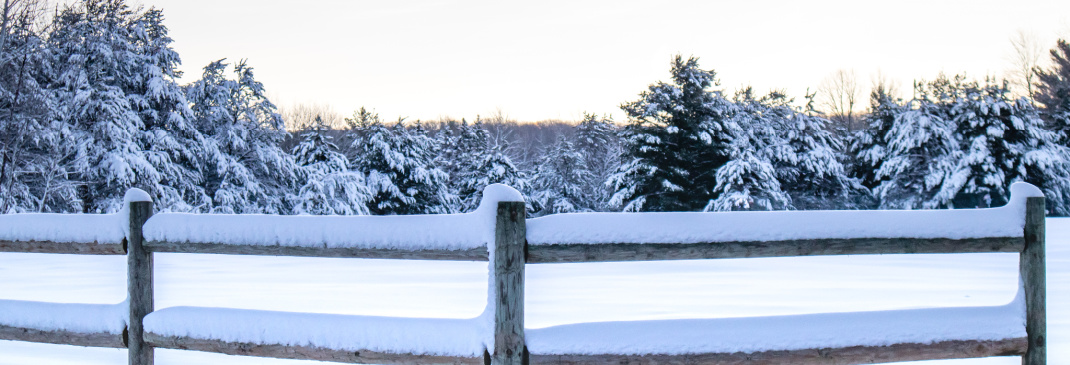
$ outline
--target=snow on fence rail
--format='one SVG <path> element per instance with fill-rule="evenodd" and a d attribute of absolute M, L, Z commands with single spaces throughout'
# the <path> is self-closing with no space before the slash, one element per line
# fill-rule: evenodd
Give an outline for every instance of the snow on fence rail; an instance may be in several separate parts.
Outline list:
<path fill-rule="evenodd" d="M 1021 355 L 1025 365 L 1046 365 L 1044 198 L 1037 188 L 1023 183 L 1013 185 L 1011 202 L 1001 208 L 933 211 L 851 211 L 695 213 L 607 213 L 563 214 L 526 220 L 521 195 L 505 185 L 488 186 L 480 207 L 473 213 L 451 215 L 366 217 L 152 214 L 152 204 L 145 193 L 133 189 L 127 196 L 127 209 L 115 215 L 69 215 L 33 214 L 0 216 L 0 251 L 128 255 L 128 301 L 114 305 L 62 304 L 0 300 L 0 339 L 129 349 L 130 364 L 153 364 L 153 348 L 187 349 L 241 355 L 378 364 L 607 364 L 846 364 Z M 1004 306 L 691 320 L 585 323 L 524 330 L 524 268 L 527 263 L 700 259 L 853 254 L 974 253 L 978 252 L 1020 252 L 1020 287 L 1014 302 Z M 483 315 L 469 320 L 401 318 L 293 313 L 215 308 L 176 307 L 153 311 L 152 260 L 153 252 L 166 252 L 489 261 L 488 305 Z"/>

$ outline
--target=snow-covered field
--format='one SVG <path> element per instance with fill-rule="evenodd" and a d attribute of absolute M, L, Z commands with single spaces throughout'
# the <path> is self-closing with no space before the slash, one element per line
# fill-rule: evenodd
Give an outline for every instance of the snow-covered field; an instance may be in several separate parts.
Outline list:
<path fill-rule="evenodd" d="M 964 255 L 902 255 L 615 263 L 532 265 L 527 266 L 527 327 L 536 328 L 579 322 L 692 318 L 713 318 L 937 307 L 1001 305 L 1011 301 L 1017 289 L 1017 254 L 968 254 Z M 385 316 L 467 318 L 479 315 L 486 303 L 487 263 L 225 256 L 215 255 L 156 254 L 156 308 L 184 305 Z M 125 256 L 82 256 L 4 253 L 0 255 L 0 299 L 113 304 L 125 299 Z M 1070 219 L 1048 219 L 1048 296 L 1050 364 L 1070 363 Z M 126 351 L 0 341 L 0 364 L 125 364 Z M 310 362 L 241 357 L 173 350 L 157 350 L 157 364 L 297 364 Z M 1020 364 L 1019 357 L 929 362 L 925 364 Z"/>

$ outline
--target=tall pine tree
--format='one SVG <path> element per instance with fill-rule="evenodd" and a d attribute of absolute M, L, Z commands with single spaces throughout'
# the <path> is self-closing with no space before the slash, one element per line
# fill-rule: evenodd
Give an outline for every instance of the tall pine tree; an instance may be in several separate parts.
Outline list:
<path fill-rule="evenodd" d="M 210 205 L 197 210 L 219 213 L 287 213 L 292 211 L 294 194 L 299 187 L 299 168 L 292 155 L 280 148 L 280 143 L 287 134 L 283 121 L 276 108 L 267 98 L 262 84 L 255 80 L 252 68 L 240 61 L 234 68 L 235 79 L 228 78 L 225 71 L 228 65 L 222 59 L 206 66 L 201 79 L 183 88 L 191 104 L 197 128 L 204 135 L 205 145 L 201 151 L 205 167 L 202 178 L 198 183 L 210 199 Z"/>
<path fill-rule="evenodd" d="M 640 99 L 621 106 L 629 117 L 629 123 L 623 130 L 625 150 L 621 165 L 609 181 L 616 191 L 611 200 L 612 205 L 619 206 L 626 211 L 696 211 L 704 208 L 709 201 L 718 198 L 716 171 L 729 160 L 730 137 L 728 133 L 735 109 L 734 105 L 724 98 L 721 91 L 712 89 L 717 83 L 714 71 L 700 69 L 696 58 L 684 59 L 677 55 L 672 63 L 672 84 L 661 82 L 649 86 L 648 90 L 640 94 Z"/>
<path fill-rule="evenodd" d="M 594 175 L 588 168 L 588 158 L 565 136 L 559 136 L 558 141 L 547 148 L 539 164 L 532 182 L 532 204 L 537 210 L 535 215 L 542 215 L 558 213 L 585 212 L 593 211 L 598 201 L 593 191 L 589 190 L 589 185 Z"/>
<path fill-rule="evenodd" d="M 366 119 L 355 125 L 359 130 L 359 137 L 352 143 L 355 153 L 354 168 L 367 176 L 366 181 L 373 195 L 368 205 L 369 211 L 377 215 L 450 213 L 454 196 L 448 191 L 448 174 L 433 166 L 432 141 L 427 135 L 411 132 L 404 127 L 400 120 L 392 126 L 386 126 L 376 117 Z"/>
<path fill-rule="evenodd" d="M 365 215 L 370 213 L 367 206 L 372 197 L 372 193 L 366 185 L 362 174 L 349 170 L 347 158 L 341 153 L 329 134 L 329 128 L 318 115 L 311 126 L 301 134 L 302 141 L 295 146 L 293 152 L 297 163 L 303 167 L 304 184 L 299 191 L 293 213 L 298 214 L 329 215 Z"/>
<path fill-rule="evenodd" d="M 162 22 L 162 13 L 156 10 L 142 12 L 134 11 L 122 0 L 85 0 L 66 7 L 57 14 L 49 39 L 55 73 L 53 81 L 58 116 L 76 131 L 78 143 L 74 148 L 72 173 L 79 182 L 79 198 L 84 212 L 106 212 L 121 209 L 123 192 L 132 187 L 139 187 L 148 191 L 166 206 L 185 210 L 187 199 L 196 202 L 203 200 L 203 193 L 188 181 L 196 181 L 198 172 L 192 149 L 200 145 L 200 137 L 187 120 L 189 113 L 186 101 L 176 84 L 178 57 L 169 47 L 171 41 Z"/>
<path fill-rule="evenodd" d="M 620 164 L 621 158 L 621 143 L 617 127 L 609 117 L 600 117 L 586 112 L 582 120 L 575 128 L 575 149 L 584 156 L 586 163 L 586 170 L 590 172 L 582 188 L 591 201 L 588 205 L 591 209 L 602 211 L 610 209 L 609 203 L 614 191 L 609 188 L 606 183 Z"/>
<path fill-rule="evenodd" d="M 1063 39 L 1059 39 L 1055 48 L 1050 51 L 1052 66 L 1049 70 L 1036 69 L 1038 83 L 1034 99 L 1042 106 L 1043 116 L 1048 123 L 1049 128 L 1060 133 L 1062 145 L 1070 145 L 1070 43 Z"/>

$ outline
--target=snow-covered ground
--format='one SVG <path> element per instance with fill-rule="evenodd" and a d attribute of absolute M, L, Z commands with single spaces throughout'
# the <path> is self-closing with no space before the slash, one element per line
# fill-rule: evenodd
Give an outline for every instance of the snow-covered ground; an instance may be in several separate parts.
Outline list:
<path fill-rule="evenodd" d="M 969 254 L 965 255 L 905 255 L 537 265 L 527 266 L 527 324 L 529 328 L 595 321 L 736 317 L 937 307 L 1002 305 L 1012 300 L 1017 288 L 1017 254 Z M 158 309 L 175 306 L 203 306 L 384 316 L 467 318 L 478 316 L 486 303 L 487 263 L 225 256 L 215 255 L 161 254 L 156 255 L 156 301 Z M 125 256 L 86 256 L 2 253 L 0 257 L 0 299 L 113 304 L 125 299 Z M 1048 287 L 1050 364 L 1070 363 L 1070 219 L 1048 219 Z M 0 341 L 0 364 L 125 364 L 126 351 Z M 311 362 L 242 357 L 172 350 L 157 350 L 157 364 L 298 364 Z M 1019 357 L 929 362 L 925 364 L 1020 364 Z"/>

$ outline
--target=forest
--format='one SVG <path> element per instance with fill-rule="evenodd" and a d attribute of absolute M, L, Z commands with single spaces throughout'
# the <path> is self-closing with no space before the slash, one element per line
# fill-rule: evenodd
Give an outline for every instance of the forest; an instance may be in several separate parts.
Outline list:
<path fill-rule="evenodd" d="M 272 103 L 248 62 L 222 59 L 204 66 L 199 80 L 179 85 L 179 56 L 172 46 L 162 11 L 131 6 L 124 0 L 82 0 L 53 8 L 43 1 L 5 2 L 0 30 L 0 212 L 63 212 L 102 213 L 119 211 L 125 190 L 136 187 L 151 193 L 159 210 L 177 212 L 342 215 L 434 214 L 468 212 L 478 204 L 482 188 L 495 182 L 514 186 L 527 197 L 529 215 L 600 211 L 706 211 L 816 209 L 931 209 L 992 207 L 1006 204 L 1012 182 L 1025 181 L 1041 187 L 1048 198 L 1049 215 L 1070 215 L 1070 45 L 1061 39 L 1050 52 L 1051 66 L 1028 68 L 1028 95 L 1015 96 L 1008 81 L 990 77 L 978 81 L 959 74 L 914 83 L 911 98 L 903 100 L 881 83 L 871 90 L 868 107 L 861 115 L 817 109 L 815 93 L 797 101 L 779 90 L 761 94 L 748 87 L 731 93 L 721 87 L 714 70 L 702 68 L 697 58 L 677 55 L 669 65 L 672 79 L 654 82 L 621 105 L 626 121 L 590 114 L 575 122 L 517 123 L 502 114 L 458 120 L 385 120 L 366 107 L 342 118 L 314 111 L 285 113 Z"/>

